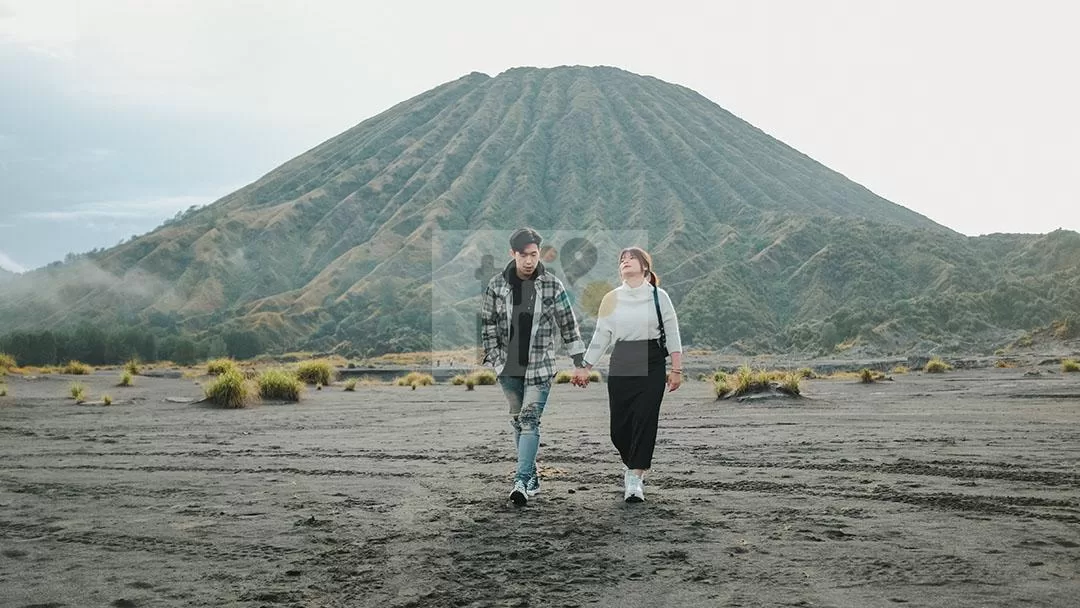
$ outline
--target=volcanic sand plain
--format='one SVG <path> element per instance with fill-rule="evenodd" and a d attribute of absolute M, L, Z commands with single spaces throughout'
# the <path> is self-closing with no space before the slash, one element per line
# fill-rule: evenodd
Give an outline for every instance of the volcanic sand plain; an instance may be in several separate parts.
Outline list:
<path fill-rule="evenodd" d="M 113 370 L 82 376 L 7 377 L 8 396 L 0 397 L 0 605 L 13 607 L 154 606 L 824 606 L 861 608 L 879 606 L 1075 606 L 1080 588 L 1080 378 L 1046 365 L 1037 369 L 966 369 L 943 374 L 907 373 L 868 385 L 851 380 L 803 380 L 801 399 L 716 400 L 710 383 L 691 380 L 665 398 L 653 468 L 642 505 L 621 502 L 622 467 L 607 437 L 606 386 L 555 385 L 542 421 L 542 493 L 520 509 L 507 501 L 515 460 L 505 402 L 499 388 L 360 386 L 348 393 L 339 382 L 319 390 L 308 387 L 300 404 L 264 403 L 233 411 L 198 402 L 207 378 L 137 377 L 135 387 L 118 388 Z M 88 404 L 77 405 L 66 394 L 73 380 L 86 384 Z"/>

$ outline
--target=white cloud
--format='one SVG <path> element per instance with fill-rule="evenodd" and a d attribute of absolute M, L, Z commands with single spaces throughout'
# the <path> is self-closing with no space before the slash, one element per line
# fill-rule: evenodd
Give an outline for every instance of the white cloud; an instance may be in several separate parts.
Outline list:
<path fill-rule="evenodd" d="M 74 57 L 78 41 L 79 5 L 78 0 L 8 0 L 0 5 L 0 42 L 12 42 L 30 50 L 61 58 L 70 58 Z"/>
<path fill-rule="evenodd" d="M 176 196 L 145 200 L 121 201 L 104 201 L 80 204 L 65 209 L 45 211 L 25 212 L 19 215 L 23 218 L 50 221 L 84 221 L 98 219 L 131 220 L 165 218 L 194 205 L 203 205 L 212 201 L 207 196 Z"/>
<path fill-rule="evenodd" d="M 26 268 L 12 259 L 4 252 L 0 250 L 0 268 L 13 272 L 20 273 L 25 272 Z"/>
<path fill-rule="evenodd" d="M 872 3 L 838 0 L 761 2 L 668 2 L 660 12 L 647 2 L 556 2 L 512 7 L 496 0 L 474 0 L 464 13 L 458 4 L 410 0 L 386 3 L 231 0 L 108 0 L 0 0 L 0 41 L 63 57 L 59 87 L 67 94 L 110 104 L 214 113 L 267 121 L 277 131 L 301 133 L 311 143 L 335 134 L 411 96 L 475 70 L 494 75 L 511 66 L 612 65 L 690 87 L 773 136 L 882 195 L 967 234 L 1004 230 L 1047 231 L 1059 226 L 1080 230 L 1080 218 L 1069 181 L 1080 140 L 1079 91 L 1067 77 L 1080 44 L 1072 31 L 1080 13 L 1076 3 L 990 3 L 973 1 Z"/>

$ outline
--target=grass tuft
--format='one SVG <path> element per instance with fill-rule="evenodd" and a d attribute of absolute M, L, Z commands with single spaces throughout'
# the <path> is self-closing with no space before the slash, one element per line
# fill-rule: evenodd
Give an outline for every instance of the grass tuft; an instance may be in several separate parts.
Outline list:
<path fill-rule="evenodd" d="M 802 379 L 800 375 L 796 373 L 785 374 L 780 381 L 780 389 L 785 392 L 792 395 L 800 395 L 801 393 L 800 380 Z"/>
<path fill-rule="evenodd" d="M 70 385 L 69 389 L 69 393 L 72 398 L 76 400 L 76 403 L 81 403 L 85 398 L 85 386 L 77 382 L 75 382 Z"/>
<path fill-rule="evenodd" d="M 476 385 L 487 386 L 497 384 L 498 380 L 497 374 L 493 370 L 487 369 L 474 371 L 470 376 Z"/>
<path fill-rule="evenodd" d="M 103 405 L 107 406 L 111 406 L 113 402 L 111 396 L 107 395 L 103 395 Z"/>
<path fill-rule="evenodd" d="M 235 361 L 230 358 L 220 358 L 207 362 L 207 375 L 221 375 L 230 372 L 239 372 L 239 369 Z"/>
<path fill-rule="evenodd" d="M 732 390 L 732 387 L 729 381 L 729 377 L 727 373 L 717 370 L 719 371 L 714 372 L 711 378 L 717 398 L 722 398 Z"/>
<path fill-rule="evenodd" d="M 355 392 L 358 381 L 356 378 L 351 378 L 345 383 L 344 387 L 344 391 L 351 392 Z"/>
<path fill-rule="evenodd" d="M 460 386 L 466 384 L 467 380 L 467 376 L 462 374 L 458 374 L 453 377 L 450 381 L 451 385 L 456 386 Z"/>
<path fill-rule="evenodd" d="M 256 381 L 260 397 L 264 399 L 299 402 L 304 385 L 293 373 L 283 370 L 267 370 L 257 376 Z"/>
<path fill-rule="evenodd" d="M 565 384 L 570 383 L 573 377 L 573 373 L 569 371 L 564 370 L 558 372 L 555 377 L 555 384 Z"/>
<path fill-rule="evenodd" d="M 133 358 L 125 363 L 125 370 L 134 377 L 140 374 L 140 363 L 137 359 Z"/>
<path fill-rule="evenodd" d="M 233 369 L 222 373 L 205 389 L 206 398 L 213 403 L 228 408 L 243 408 L 250 404 L 251 393 L 243 377 L 238 370 Z"/>
<path fill-rule="evenodd" d="M 0 353 L 0 370 L 5 370 L 5 371 L 13 369 L 18 366 L 15 357 L 9 354 L 5 353 Z"/>
<path fill-rule="evenodd" d="M 336 370 L 330 362 L 323 359 L 318 360 L 304 361 L 299 364 L 297 374 L 300 380 L 309 384 L 313 384 L 330 385 L 335 378 L 336 374 Z"/>
<path fill-rule="evenodd" d="M 1080 364 L 1076 360 L 1070 359 L 1064 359 L 1062 362 L 1062 366 L 1063 372 L 1080 372 Z"/>
<path fill-rule="evenodd" d="M 122 374 L 118 386 L 123 387 L 130 387 L 134 385 L 133 374 L 129 371 L 125 370 Z"/>
<path fill-rule="evenodd" d="M 78 361 L 72 360 L 67 363 L 63 368 L 62 373 L 70 375 L 88 375 L 92 369 L 89 366 Z"/>

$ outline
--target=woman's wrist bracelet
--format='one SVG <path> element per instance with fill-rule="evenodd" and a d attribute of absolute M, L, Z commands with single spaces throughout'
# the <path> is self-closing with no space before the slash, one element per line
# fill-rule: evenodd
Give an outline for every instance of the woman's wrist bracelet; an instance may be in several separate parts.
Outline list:
<path fill-rule="evenodd" d="M 672 368 L 671 373 L 675 373 L 682 374 L 682 370 L 680 369 L 677 370 Z"/>

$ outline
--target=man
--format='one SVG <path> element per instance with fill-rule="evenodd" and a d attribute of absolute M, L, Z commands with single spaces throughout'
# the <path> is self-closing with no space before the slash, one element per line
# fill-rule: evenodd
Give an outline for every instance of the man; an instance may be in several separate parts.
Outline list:
<path fill-rule="evenodd" d="M 511 260 L 502 272 L 491 279 L 484 292 L 481 316 L 484 355 L 483 364 L 495 368 L 508 403 L 517 451 L 517 467 L 510 499 L 518 506 L 523 506 L 541 490 L 535 462 L 540 440 L 540 419 L 546 404 L 555 370 L 554 353 L 556 328 L 576 366 L 581 367 L 585 349 L 568 295 L 559 279 L 547 272 L 540 260 L 540 235 L 530 228 L 520 228 L 510 236 Z"/>

